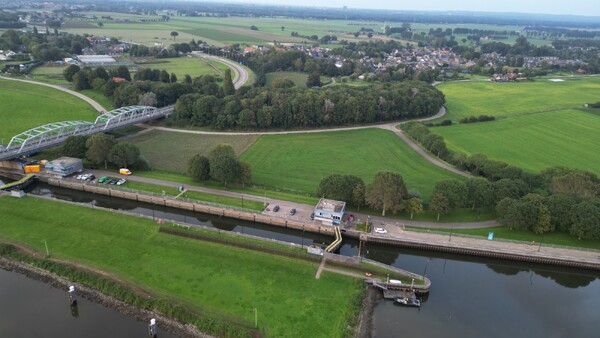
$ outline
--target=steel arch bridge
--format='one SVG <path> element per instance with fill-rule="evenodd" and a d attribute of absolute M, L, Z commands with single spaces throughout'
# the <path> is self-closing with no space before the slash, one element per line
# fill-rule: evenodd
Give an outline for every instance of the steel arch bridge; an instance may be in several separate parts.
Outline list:
<path fill-rule="evenodd" d="M 159 109 L 155 107 L 147 106 L 129 106 L 102 113 L 97 117 L 94 123 L 83 121 L 67 121 L 51 123 L 28 130 L 13 137 L 6 148 L 0 148 L 0 160 L 6 160 L 21 156 L 26 155 L 51 147 L 58 145 L 65 141 L 69 136 L 86 135 L 91 135 L 96 133 L 105 132 L 130 125 L 144 122 L 162 117 L 167 116 L 173 112 L 173 106 L 164 107 Z"/>

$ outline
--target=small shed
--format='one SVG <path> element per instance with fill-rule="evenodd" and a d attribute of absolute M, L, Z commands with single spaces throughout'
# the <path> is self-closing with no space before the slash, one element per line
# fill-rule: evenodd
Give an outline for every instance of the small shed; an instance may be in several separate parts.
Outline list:
<path fill-rule="evenodd" d="M 61 157 L 49 162 L 45 167 L 48 173 L 51 173 L 59 176 L 64 177 L 68 176 L 77 172 L 81 172 L 83 169 L 83 164 L 81 159 L 68 157 Z"/>
<path fill-rule="evenodd" d="M 318 203 L 314 210 L 314 214 L 315 220 L 321 221 L 323 224 L 327 224 L 331 225 L 336 224 L 340 224 L 344 214 L 346 202 L 333 200 L 329 199 L 321 198 Z"/>

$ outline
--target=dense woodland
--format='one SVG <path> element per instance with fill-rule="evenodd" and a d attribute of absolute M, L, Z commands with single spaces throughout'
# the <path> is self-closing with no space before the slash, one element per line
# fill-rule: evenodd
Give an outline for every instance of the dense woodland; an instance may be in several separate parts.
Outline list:
<path fill-rule="evenodd" d="M 444 102 L 443 94 L 428 84 L 418 81 L 406 81 L 399 83 L 377 85 L 367 88 L 359 88 L 344 86 L 335 86 L 319 89 L 288 89 L 244 88 L 235 95 L 228 95 L 220 97 L 214 93 L 205 93 L 184 95 L 178 101 L 175 107 L 175 113 L 166 121 L 174 125 L 210 126 L 219 129 L 240 128 L 244 129 L 257 128 L 300 128 L 373 123 L 432 115 L 438 112 Z"/>

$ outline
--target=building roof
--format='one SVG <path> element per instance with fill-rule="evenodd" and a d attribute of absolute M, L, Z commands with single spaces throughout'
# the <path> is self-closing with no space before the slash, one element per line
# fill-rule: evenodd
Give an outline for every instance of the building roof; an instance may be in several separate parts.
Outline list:
<path fill-rule="evenodd" d="M 59 158 L 54 160 L 50 162 L 50 166 L 57 167 L 66 167 L 70 166 L 79 162 L 81 162 L 81 159 L 68 157 L 61 157 Z"/>
<path fill-rule="evenodd" d="M 316 207 L 316 209 L 325 210 L 323 211 L 335 212 L 337 213 L 342 212 L 345 206 L 346 202 L 328 199 L 321 198 L 319 202 Z"/>

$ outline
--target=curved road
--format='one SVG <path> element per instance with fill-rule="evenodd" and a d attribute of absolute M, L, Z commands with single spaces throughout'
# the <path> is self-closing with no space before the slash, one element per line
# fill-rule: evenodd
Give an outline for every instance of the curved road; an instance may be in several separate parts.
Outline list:
<path fill-rule="evenodd" d="M 78 92 L 59 86 L 30 80 L 26 80 L 0 76 L 0 78 L 7 80 L 15 81 L 34 84 L 48 87 L 56 89 L 67 93 L 75 96 L 85 101 L 91 105 L 95 109 L 99 112 L 105 112 L 106 110 L 104 107 L 94 100 Z"/>
<path fill-rule="evenodd" d="M 194 56 L 211 60 L 224 64 L 232 69 L 234 74 L 232 80 L 236 89 L 238 89 L 246 83 L 249 79 L 249 75 L 246 69 L 237 63 L 233 61 L 228 59 L 210 55 L 205 53 L 195 51 L 197 52 L 191 52 Z"/>

